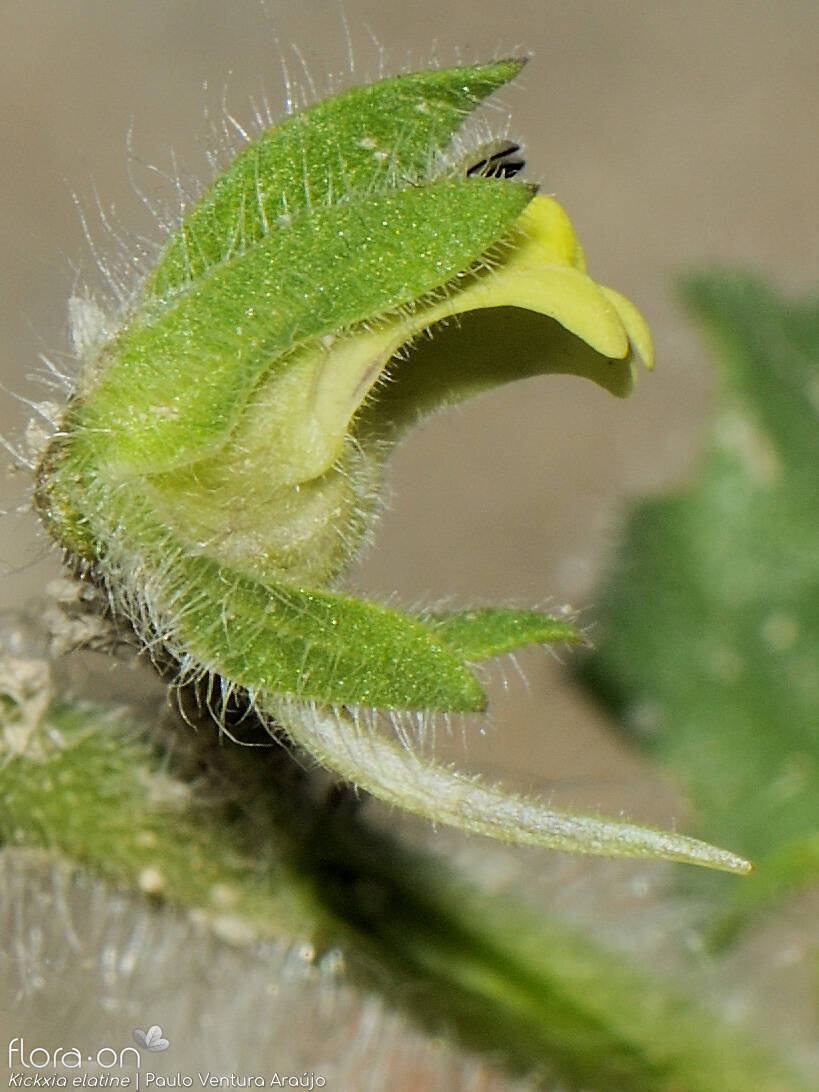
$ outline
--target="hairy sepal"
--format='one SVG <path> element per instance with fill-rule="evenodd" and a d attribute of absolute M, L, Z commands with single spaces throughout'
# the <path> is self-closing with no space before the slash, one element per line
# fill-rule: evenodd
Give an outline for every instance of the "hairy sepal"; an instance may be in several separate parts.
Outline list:
<path fill-rule="evenodd" d="M 367 720 L 344 711 L 261 697 L 259 704 L 284 727 L 290 737 L 330 770 L 382 800 L 424 818 L 509 843 L 598 856 L 658 859 L 682 862 L 735 873 L 751 872 L 751 864 L 742 858 L 698 840 L 621 821 L 603 819 L 555 809 L 431 762 L 412 748 L 383 739 Z"/>
<path fill-rule="evenodd" d="M 296 218 L 327 207 L 375 195 L 382 191 L 422 183 L 441 172 L 439 161 L 447 143 L 469 114 L 486 98 L 516 76 L 526 61 L 511 57 L 486 64 L 404 74 L 348 90 L 289 117 L 260 136 L 234 159 L 200 198 L 171 237 L 145 287 L 145 296 L 161 300 L 190 286 L 212 266 L 236 259 L 270 234 L 281 232 Z"/>

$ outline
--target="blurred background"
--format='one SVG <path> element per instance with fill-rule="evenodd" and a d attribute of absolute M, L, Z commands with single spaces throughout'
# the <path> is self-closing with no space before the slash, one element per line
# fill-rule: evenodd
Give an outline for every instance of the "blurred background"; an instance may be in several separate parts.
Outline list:
<path fill-rule="evenodd" d="M 654 329 L 658 364 L 654 376 L 643 375 L 633 399 L 622 403 L 578 379 L 549 378 L 512 386 L 427 423 L 398 454 L 390 477 L 394 498 L 373 545 L 352 576 L 363 593 L 409 605 L 445 599 L 452 603 L 573 604 L 593 624 L 596 583 L 632 497 L 679 486 L 695 469 L 711 393 L 706 352 L 674 298 L 675 273 L 717 263 L 761 272 L 789 293 L 812 292 L 817 280 L 816 103 L 819 99 L 819 8 L 813 0 L 686 0 L 562 0 L 432 0 L 326 3 L 309 0 L 2 0 L 0 8 L 0 132 L 4 175 L 0 217 L 2 434 L 15 443 L 29 415 L 13 394 L 39 399 L 48 393 L 29 381 L 41 353 L 60 363 L 68 349 L 66 302 L 69 295 L 101 281 L 72 197 L 75 193 L 104 255 L 107 244 L 95 201 L 134 231 L 158 235 L 129 180 L 128 132 L 136 162 L 207 181 L 210 121 L 226 107 L 245 127 L 253 126 L 251 102 L 266 98 L 276 113 L 283 102 L 282 59 L 305 96 L 403 69 L 525 52 L 532 58 L 521 79 L 499 97 L 526 149 L 527 175 L 563 203 L 573 221 L 593 275 L 634 299 Z M 573 688 L 558 661 L 537 652 L 520 658 L 525 687 L 512 667 L 495 673 L 492 725 L 467 743 L 468 762 L 528 788 L 548 786 L 559 801 L 683 827 L 691 819 L 680 794 L 620 745 L 597 710 Z M 59 560 L 29 516 L 5 518 L 0 525 L 3 607 L 19 606 L 59 570 Z M 27 483 L 13 474 L 6 481 L 8 508 L 20 503 Z M 449 754 L 463 762 L 462 740 L 454 740 Z"/>

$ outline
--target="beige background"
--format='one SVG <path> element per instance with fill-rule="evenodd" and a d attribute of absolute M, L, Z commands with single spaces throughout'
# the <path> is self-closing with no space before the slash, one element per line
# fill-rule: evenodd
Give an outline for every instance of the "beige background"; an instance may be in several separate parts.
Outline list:
<path fill-rule="evenodd" d="M 512 387 L 429 423 L 399 454 L 393 472 L 394 502 L 374 546 L 354 576 L 364 592 L 410 604 L 450 597 L 451 601 L 572 602 L 594 615 L 594 584 L 628 502 L 637 494 L 674 487 L 695 469 L 709 398 L 709 375 L 701 344 L 673 300 L 673 272 L 716 262 L 756 269 L 795 293 L 815 288 L 819 6 L 812 0 L 561 2 L 554 0 L 386 0 L 379 4 L 345 0 L 358 80 L 377 74 L 381 42 L 388 72 L 409 64 L 479 59 L 523 49 L 534 58 L 520 82 L 502 96 L 527 147 L 529 174 L 565 203 L 585 247 L 592 273 L 634 298 L 653 325 L 659 368 L 625 404 L 575 380 L 549 379 Z M 0 219 L 2 381 L 9 390 L 39 399 L 41 390 L 27 380 L 42 352 L 58 360 L 67 347 L 65 299 L 80 285 L 99 281 L 71 196 L 76 191 L 105 253 L 108 245 L 94 210 L 94 191 L 130 228 L 152 230 L 127 176 L 126 134 L 131 126 L 137 159 L 170 170 L 172 148 L 190 175 L 207 178 L 205 103 L 218 115 L 223 93 L 235 117 L 250 122 L 249 99 L 265 92 L 274 108 L 281 102 L 281 54 L 298 82 L 306 80 L 289 44 L 296 43 L 319 90 L 350 68 L 341 5 L 303 0 L 262 5 L 251 0 L 0 0 L 0 140 L 3 186 Z M 483 739 L 469 740 L 469 761 L 502 772 L 507 781 L 554 788 L 558 799 L 671 823 L 688 818 L 681 797 L 626 752 L 549 656 L 522 656 L 529 690 L 508 669 L 509 691 L 494 687 L 495 724 Z M 3 606 L 19 605 L 57 570 L 58 561 L 29 516 L 0 523 Z M 26 409 L 4 396 L 0 428 L 13 438 L 26 419 Z M 20 477 L 7 481 L 8 505 L 20 502 Z"/>

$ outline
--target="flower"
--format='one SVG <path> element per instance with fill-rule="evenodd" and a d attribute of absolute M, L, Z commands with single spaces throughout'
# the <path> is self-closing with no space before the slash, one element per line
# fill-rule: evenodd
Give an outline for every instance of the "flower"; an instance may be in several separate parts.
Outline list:
<path fill-rule="evenodd" d="M 377 736 L 355 711 L 365 708 L 409 713 L 479 711 L 486 699 L 470 664 L 527 643 L 578 640 L 571 623 L 532 611 L 492 608 L 443 614 L 404 613 L 333 591 L 333 582 L 353 557 L 377 511 L 383 462 L 403 431 L 422 416 L 485 388 L 543 372 L 568 372 L 590 378 L 618 395 L 631 389 L 634 353 L 652 365 L 651 335 L 633 304 L 587 276 L 582 252 L 561 206 L 515 177 L 488 177 L 451 154 L 452 137 L 478 103 L 517 73 L 522 62 L 504 59 L 490 64 L 404 75 L 345 92 L 288 118 L 247 146 L 185 216 L 113 337 L 87 355 L 61 427 L 38 472 L 37 505 L 49 530 L 83 572 L 108 588 L 112 614 L 134 628 L 157 661 L 177 664 L 180 684 L 205 678 L 223 694 L 242 691 L 259 712 L 329 768 L 377 795 L 431 817 L 508 839 L 597 852 L 660 853 L 734 868 L 718 852 L 678 837 L 557 813 L 445 771 Z M 462 328 L 415 350 L 420 335 L 454 319 Z"/>

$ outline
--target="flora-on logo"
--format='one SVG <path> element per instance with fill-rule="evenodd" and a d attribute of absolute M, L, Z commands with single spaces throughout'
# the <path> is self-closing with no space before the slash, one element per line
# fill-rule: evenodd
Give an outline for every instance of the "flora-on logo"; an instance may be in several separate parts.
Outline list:
<path fill-rule="evenodd" d="M 169 1040 L 163 1037 L 162 1030 L 159 1025 L 153 1025 L 146 1031 L 139 1029 L 133 1029 L 133 1037 L 140 1047 L 152 1052 L 158 1052 L 166 1050 L 169 1046 Z"/>
<path fill-rule="evenodd" d="M 140 1055 L 135 1047 L 128 1046 L 118 1050 L 105 1046 L 98 1049 L 95 1054 L 86 1054 L 76 1046 L 68 1048 L 61 1046 L 50 1048 L 39 1046 L 27 1048 L 23 1037 L 14 1037 L 8 1043 L 8 1069 L 13 1070 L 19 1065 L 20 1070 L 54 1068 L 60 1066 L 71 1069 L 80 1069 L 86 1061 L 94 1063 L 104 1069 L 123 1068 L 127 1062 L 140 1067 Z M 29 1087 L 36 1086 L 45 1086 L 45 1078 L 40 1075 L 24 1077 L 19 1071 L 13 1085 Z M 56 1086 L 64 1087 L 64 1077 L 56 1078 Z"/>

